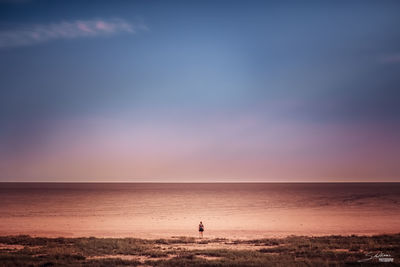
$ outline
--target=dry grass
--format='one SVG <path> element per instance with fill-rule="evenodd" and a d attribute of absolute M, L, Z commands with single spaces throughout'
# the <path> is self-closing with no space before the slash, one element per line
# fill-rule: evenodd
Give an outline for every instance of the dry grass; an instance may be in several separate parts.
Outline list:
<path fill-rule="evenodd" d="M 207 239 L 199 240 L 189 237 L 176 237 L 169 239 L 162 239 L 152 240 L 129 238 L 44 238 L 25 236 L 6 236 L 0 237 L 0 266 L 136 266 L 140 265 L 161 266 L 323 266 L 362 265 L 356 261 L 363 258 L 365 253 L 383 251 L 391 254 L 395 259 L 395 263 L 400 260 L 400 234 L 393 235 L 365 236 L 324 236 L 320 237 L 292 236 L 280 239 L 238 240 L 216 239 Z M 222 249 L 218 249 L 219 244 Z"/>

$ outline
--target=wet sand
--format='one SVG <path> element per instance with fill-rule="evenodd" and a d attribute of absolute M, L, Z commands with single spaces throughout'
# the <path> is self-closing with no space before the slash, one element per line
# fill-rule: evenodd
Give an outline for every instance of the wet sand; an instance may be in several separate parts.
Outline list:
<path fill-rule="evenodd" d="M 290 235 L 347 235 L 351 234 L 368 235 L 400 232 L 400 183 L 345 183 L 323 184 L 316 183 L 304 184 L 276 184 L 270 183 L 254 184 L 76 184 L 2 183 L 0 187 L 0 235 L 9 235 L 28 234 L 33 236 L 64 237 L 94 236 L 103 237 L 168 238 L 172 236 L 197 236 L 197 226 L 200 220 L 204 222 L 206 229 L 205 236 L 209 238 L 230 238 L 251 239 L 267 237 L 284 237 Z"/>

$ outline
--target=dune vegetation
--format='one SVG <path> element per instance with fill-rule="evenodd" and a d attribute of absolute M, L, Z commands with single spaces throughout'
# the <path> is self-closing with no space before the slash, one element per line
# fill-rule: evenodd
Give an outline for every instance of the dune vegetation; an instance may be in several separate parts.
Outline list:
<path fill-rule="evenodd" d="M 166 239 L 106 238 L 48 238 L 24 236 L 6 236 L 0 237 L 0 266 L 333 266 L 352 265 L 359 266 L 377 264 L 376 259 L 362 263 L 357 261 L 367 258 L 366 253 L 374 254 L 380 251 L 391 255 L 394 259 L 393 265 L 399 265 L 400 255 L 400 234 L 392 235 L 362 236 L 323 236 L 319 237 L 291 236 L 284 238 L 277 238 L 250 240 L 200 239 L 189 237 L 174 237 Z"/>

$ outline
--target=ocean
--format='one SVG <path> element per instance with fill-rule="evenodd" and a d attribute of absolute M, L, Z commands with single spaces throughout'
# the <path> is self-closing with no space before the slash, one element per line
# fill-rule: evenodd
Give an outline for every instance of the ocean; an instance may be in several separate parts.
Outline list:
<path fill-rule="evenodd" d="M 64 237 L 90 236 L 103 237 L 165 238 L 175 236 L 198 236 L 198 225 L 201 220 L 205 226 L 204 237 L 244 238 L 281 237 L 291 235 L 334 235 L 400 233 L 400 183 L 0 183 L 0 235 L 28 234 L 33 236 Z"/>

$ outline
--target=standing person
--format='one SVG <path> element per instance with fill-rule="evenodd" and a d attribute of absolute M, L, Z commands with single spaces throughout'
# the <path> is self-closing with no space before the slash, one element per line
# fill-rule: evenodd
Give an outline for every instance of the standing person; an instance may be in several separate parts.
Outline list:
<path fill-rule="evenodd" d="M 200 222 L 199 227 L 199 237 L 202 238 L 203 238 L 204 226 L 202 222 Z"/>

